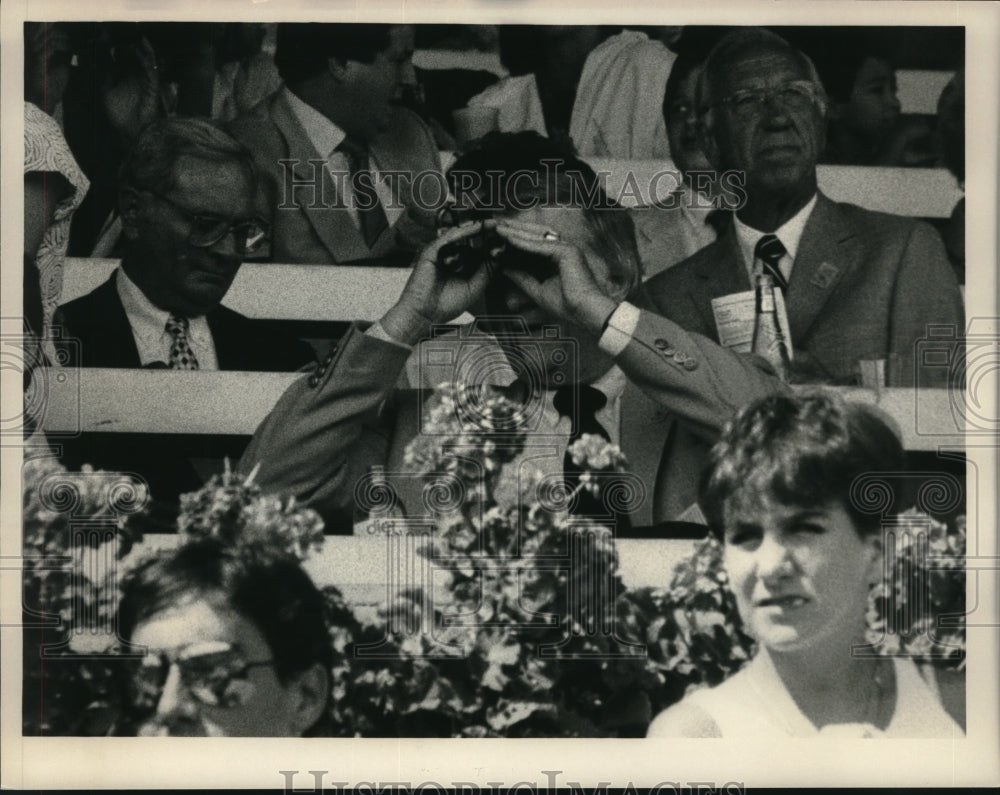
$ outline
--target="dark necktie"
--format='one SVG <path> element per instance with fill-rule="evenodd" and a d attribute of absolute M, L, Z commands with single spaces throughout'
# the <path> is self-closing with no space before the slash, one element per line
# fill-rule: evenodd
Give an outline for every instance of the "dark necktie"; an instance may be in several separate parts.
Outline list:
<path fill-rule="evenodd" d="M 166 330 L 170 335 L 172 339 L 169 355 L 169 367 L 173 369 L 190 370 L 199 370 L 199 363 L 189 343 L 188 337 L 189 323 L 188 318 L 170 314 L 166 324 Z"/>
<path fill-rule="evenodd" d="M 585 434 L 597 435 L 609 442 L 611 438 L 608 432 L 597 419 L 596 414 L 607 405 L 607 397 L 596 388 L 586 385 L 568 385 L 556 389 L 553 399 L 553 405 L 560 415 L 569 417 L 572 422 L 572 428 L 563 462 L 564 479 L 572 490 L 579 486 L 583 468 L 573 461 L 568 448 Z M 600 499 L 585 489 L 581 489 L 571 510 L 574 515 L 590 517 L 599 523 L 613 514 Z M 627 515 L 621 514 L 617 516 L 617 527 L 619 532 L 630 525 Z M 612 484 L 601 478 L 602 491 L 608 489 Z"/>
<path fill-rule="evenodd" d="M 732 211 L 720 209 L 717 208 L 710 211 L 706 216 L 704 222 L 706 225 L 713 229 L 717 238 L 721 237 L 730 222 Z"/>
<path fill-rule="evenodd" d="M 762 264 L 764 273 L 770 275 L 776 285 L 781 289 L 783 293 L 787 292 L 788 284 L 779 267 L 780 260 L 788 252 L 775 234 L 766 234 L 758 242 L 755 248 L 755 259 L 760 260 Z"/>
<path fill-rule="evenodd" d="M 354 187 L 355 203 L 362 235 L 368 248 L 371 249 L 382 234 L 388 227 L 388 221 L 382 204 L 370 189 L 361 194 Z M 366 146 L 346 137 L 336 149 L 346 155 L 352 186 L 358 186 L 359 180 L 368 186 L 374 186 L 374 179 L 371 172 L 369 152 Z M 365 173 L 364 177 L 358 176 Z M 359 198 L 363 203 L 358 203 Z"/>

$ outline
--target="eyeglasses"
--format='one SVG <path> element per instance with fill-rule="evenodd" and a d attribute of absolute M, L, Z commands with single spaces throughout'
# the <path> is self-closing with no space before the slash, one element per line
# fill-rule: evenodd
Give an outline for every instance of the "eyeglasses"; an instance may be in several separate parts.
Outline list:
<path fill-rule="evenodd" d="M 267 240 L 268 231 L 265 224 L 256 219 L 233 224 L 221 217 L 193 213 L 162 194 L 147 191 L 171 206 L 176 211 L 185 218 L 190 227 L 188 242 L 194 246 L 204 248 L 213 246 L 229 234 L 233 235 L 237 248 L 245 254 L 254 253 L 264 246 Z"/>
<path fill-rule="evenodd" d="M 785 108 L 795 111 L 803 110 L 819 103 L 819 94 L 815 85 L 808 81 L 800 80 L 786 83 L 770 89 L 747 89 L 737 91 L 721 99 L 718 104 L 724 105 L 737 117 L 746 119 L 756 116 L 771 98 L 777 98 Z"/>
<path fill-rule="evenodd" d="M 196 701 L 207 706 L 230 708 L 246 703 L 254 693 L 254 687 L 247 675 L 254 668 L 273 664 L 273 659 L 254 661 L 247 661 L 238 645 L 220 641 L 187 645 L 174 650 L 149 653 L 135 661 L 130 680 L 132 706 L 142 714 L 155 712 L 171 669 L 176 665 L 179 670 L 181 683 Z"/>

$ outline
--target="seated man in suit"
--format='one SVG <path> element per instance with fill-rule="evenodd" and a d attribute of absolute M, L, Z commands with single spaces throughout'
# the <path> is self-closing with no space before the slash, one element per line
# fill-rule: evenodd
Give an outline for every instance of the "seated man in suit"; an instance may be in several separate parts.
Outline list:
<path fill-rule="evenodd" d="M 449 173 L 455 186 L 479 186 L 468 196 L 481 218 L 450 228 L 418 255 L 410 278 L 396 304 L 367 331 L 355 325 L 313 374 L 292 384 L 256 433 L 239 466 L 244 472 L 258 466 L 257 481 L 266 490 L 293 494 L 325 513 L 351 511 L 356 483 L 373 463 L 399 473 L 405 446 L 418 432 L 416 390 L 448 380 L 504 388 L 538 409 L 539 423 L 530 430 L 528 444 L 549 445 L 548 463 L 561 469 L 572 432 L 596 424 L 627 456 L 631 472 L 644 480 L 647 497 L 628 520 L 632 528 L 674 519 L 693 503 L 702 458 L 732 411 L 753 397 L 782 388 L 763 361 L 738 355 L 643 308 L 641 273 L 630 215 L 605 195 L 594 172 L 563 145 L 534 133 L 488 135 L 474 151 L 464 154 Z M 466 251 L 492 252 L 481 265 L 459 274 L 437 263 L 440 256 L 464 247 Z M 478 322 L 452 333 L 434 334 L 433 329 L 468 310 L 478 315 Z M 542 348 L 555 349 L 532 377 L 517 365 Z M 568 389 L 568 404 L 581 407 L 574 421 L 557 396 Z M 453 345 L 455 356 L 440 356 L 440 345 Z M 503 353 L 506 370 L 489 358 Z M 436 355 L 423 356 L 432 345 Z"/>
<path fill-rule="evenodd" d="M 928 336 L 928 324 L 946 325 L 959 337 L 965 328 L 962 298 L 938 234 L 925 223 L 831 201 L 817 189 L 816 164 L 823 147 L 825 103 L 823 88 L 809 59 L 775 34 L 758 29 L 743 29 L 726 35 L 710 52 L 699 87 L 704 152 L 717 171 L 736 170 L 746 172 L 746 201 L 717 241 L 646 283 L 657 310 L 689 331 L 719 340 L 711 299 L 750 290 L 759 274 L 766 272 L 783 292 L 793 350 L 792 374 L 798 381 L 855 383 L 859 360 L 897 360 L 901 366 L 892 369 L 889 386 L 944 385 L 947 367 L 916 367 L 916 343 Z"/>
<path fill-rule="evenodd" d="M 293 371 L 315 359 L 308 345 L 220 305 L 245 256 L 259 245 L 266 233 L 254 210 L 255 183 L 252 161 L 245 148 L 210 122 L 192 119 L 170 119 L 153 123 L 143 131 L 123 164 L 119 198 L 126 247 L 120 268 L 96 290 L 59 308 L 54 324 L 62 326 L 62 338 L 76 342 L 67 348 L 69 366 L 133 368 L 145 367 L 190 370 L 240 370 Z M 190 462 L 192 458 L 215 459 L 238 456 L 243 446 L 205 436 L 165 435 L 153 438 L 111 433 L 98 439 L 90 435 L 63 442 L 63 459 L 68 467 L 89 463 L 100 469 L 137 472 L 147 480 L 153 499 L 168 507 L 166 522 L 180 493 L 198 488 L 203 480 Z"/>
<path fill-rule="evenodd" d="M 230 125 L 231 132 L 251 150 L 264 185 L 272 229 L 271 260 L 280 263 L 333 264 L 398 255 L 400 250 L 416 249 L 433 237 L 434 212 L 422 209 L 428 202 L 413 199 L 415 189 L 431 201 L 444 187 L 438 150 L 429 127 L 413 112 L 398 104 L 405 84 L 415 82 L 412 65 L 413 29 L 408 25 L 285 23 L 279 25 L 275 62 L 286 86 Z"/>
<path fill-rule="evenodd" d="M 254 211 L 255 179 L 250 155 L 245 148 L 209 121 L 177 118 L 156 122 L 145 129 L 126 158 L 120 176 L 120 203 L 125 249 L 120 268 L 99 288 L 60 307 L 55 322 L 63 327 L 63 336 L 78 340 L 79 360 L 69 364 L 87 367 L 168 367 L 176 369 L 294 371 L 313 359 L 308 346 L 220 305 L 244 259 L 266 241 L 266 226 L 259 221 Z"/>

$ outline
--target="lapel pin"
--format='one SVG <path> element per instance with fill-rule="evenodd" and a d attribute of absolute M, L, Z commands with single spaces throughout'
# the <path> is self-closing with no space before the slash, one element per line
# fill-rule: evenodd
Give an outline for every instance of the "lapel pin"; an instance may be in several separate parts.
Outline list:
<path fill-rule="evenodd" d="M 822 289 L 828 288 L 835 280 L 839 272 L 839 268 L 827 262 L 823 262 L 819 267 L 817 271 L 811 280 L 812 284 Z"/>

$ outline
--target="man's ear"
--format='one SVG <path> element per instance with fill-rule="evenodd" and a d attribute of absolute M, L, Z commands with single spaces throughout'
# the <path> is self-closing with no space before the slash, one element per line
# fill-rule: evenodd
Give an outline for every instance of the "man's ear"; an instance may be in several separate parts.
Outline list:
<path fill-rule="evenodd" d="M 318 662 L 294 677 L 287 687 L 292 704 L 291 728 L 296 736 L 301 736 L 321 718 L 327 707 L 329 696 L 329 672 Z"/>
<path fill-rule="evenodd" d="M 126 239 L 133 240 L 138 236 L 138 219 L 141 208 L 141 201 L 138 191 L 132 187 L 124 186 L 119 191 L 118 203 L 120 216 L 122 220 L 122 230 Z"/>
<path fill-rule="evenodd" d="M 343 82 L 347 75 L 348 71 L 348 64 L 347 60 L 334 57 L 329 57 L 327 60 L 328 71 L 337 82 Z"/>

